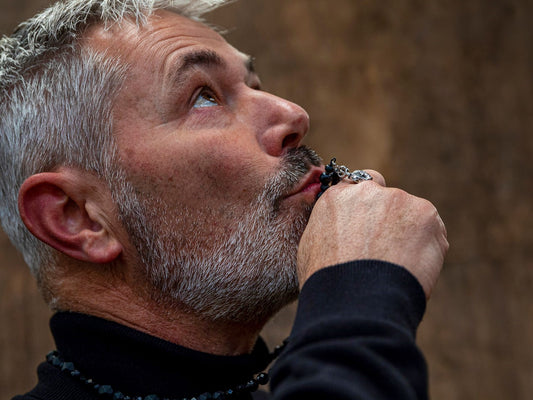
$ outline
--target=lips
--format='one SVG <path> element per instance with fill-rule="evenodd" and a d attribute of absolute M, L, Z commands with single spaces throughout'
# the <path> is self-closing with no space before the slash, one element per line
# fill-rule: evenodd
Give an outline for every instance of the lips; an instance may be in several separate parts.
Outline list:
<path fill-rule="evenodd" d="M 313 192 L 314 195 L 316 195 L 320 189 L 320 176 L 324 170 L 317 167 L 313 167 L 306 175 L 304 178 L 286 197 L 290 197 L 296 195 L 300 193 L 309 192 Z"/>

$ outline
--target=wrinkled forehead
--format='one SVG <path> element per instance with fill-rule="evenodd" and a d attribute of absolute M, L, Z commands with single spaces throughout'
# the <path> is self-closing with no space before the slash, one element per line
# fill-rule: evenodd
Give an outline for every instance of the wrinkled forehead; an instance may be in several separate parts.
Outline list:
<path fill-rule="evenodd" d="M 83 46 L 87 46 L 112 57 L 117 57 L 131 65 L 147 63 L 151 65 L 156 64 L 159 59 L 163 61 L 169 56 L 189 47 L 196 46 L 204 46 L 215 49 L 220 49 L 225 52 L 230 52 L 239 57 L 245 57 L 227 43 L 223 37 L 212 29 L 201 23 L 187 18 L 167 10 L 157 10 L 149 17 L 146 24 L 139 25 L 133 20 L 126 20 L 107 28 L 102 25 L 96 25 L 89 28 L 85 33 L 81 42 Z"/>

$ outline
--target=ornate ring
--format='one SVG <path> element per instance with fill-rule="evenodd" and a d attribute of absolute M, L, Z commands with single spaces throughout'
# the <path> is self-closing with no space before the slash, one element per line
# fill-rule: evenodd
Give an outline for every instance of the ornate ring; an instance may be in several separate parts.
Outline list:
<path fill-rule="evenodd" d="M 338 175 L 340 179 L 346 178 L 350 180 L 355 183 L 358 183 L 362 181 L 372 180 L 374 178 L 364 170 L 356 170 L 352 172 L 345 166 L 336 164 L 336 160 L 334 157 L 330 162 L 329 166 L 334 173 Z"/>
<path fill-rule="evenodd" d="M 355 170 L 346 177 L 351 180 L 355 183 L 360 183 L 358 182 L 371 180 L 374 178 L 364 170 Z"/>

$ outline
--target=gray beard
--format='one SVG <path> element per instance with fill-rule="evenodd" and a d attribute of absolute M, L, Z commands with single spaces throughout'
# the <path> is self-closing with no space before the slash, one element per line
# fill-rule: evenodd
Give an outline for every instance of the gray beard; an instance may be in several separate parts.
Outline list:
<path fill-rule="evenodd" d="M 115 199 L 120 208 L 121 218 L 140 257 L 144 267 L 142 272 L 150 286 L 148 293 L 155 304 L 168 312 L 172 310 L 186 311 L 202 319 L 213 321 L 262 324 L 284 306 L 296 299 L 298 295 L 298 283 L 296 267 L 298 243 L 308 220 L 313 205 L 302 204 L 297 208 L 280 211 L 280 201 L 301 179 L 307 173 L 310 164 L 319 164 L 319 159 L 313 151 L 303 148 L 293 150 L 286 159 L 286 167 L 266 184 L 260 195 L 246 209 L 230 210 L 236 217 L 232 223 L 229 236 L 215 227 L 209 219 L 207 211 L 201 214 L 182 208 L 177 215 L 158 199 L 139 194 L 124 180 L 113 188 Z M 192 226 L 185 232 L 175 232 L 175 222 L 185 218 L 194 221 L 201 227 L 200 232 Z"/>

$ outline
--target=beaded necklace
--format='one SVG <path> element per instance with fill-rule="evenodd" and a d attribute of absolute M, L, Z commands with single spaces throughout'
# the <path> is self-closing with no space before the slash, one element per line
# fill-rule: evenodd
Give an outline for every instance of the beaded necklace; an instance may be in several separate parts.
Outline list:
<path fill-rule="evenodd" d="M 92 379 L 87 377 L 78 370 L 73 363 L 63 360 L 58 351 L 54 350 L 48 354 L 46 358 L 47 362 L 63 371 L 92 389 L 103 399 L 122 400 L 216 400 L 228 400 L 240 394 L 249 393 L 256 391 L 260 385 L 266 385 L 269 381 L 269 376 L 267 372 L 260 373 L 246 382 L 229 389 L 213 392 L 206 392 L 190 398 L 175 398 L 161 397 L 155 394 L 150 394 L 146 396 L 133 396 L 130 394 L 126 394 L 114 389 L 111 385 L 105 384 L 97 383 Z M 281 345 L 277 346 L 269 356 L 271 362 L 278 356 L 287 344 L 287 339 Z"/>

